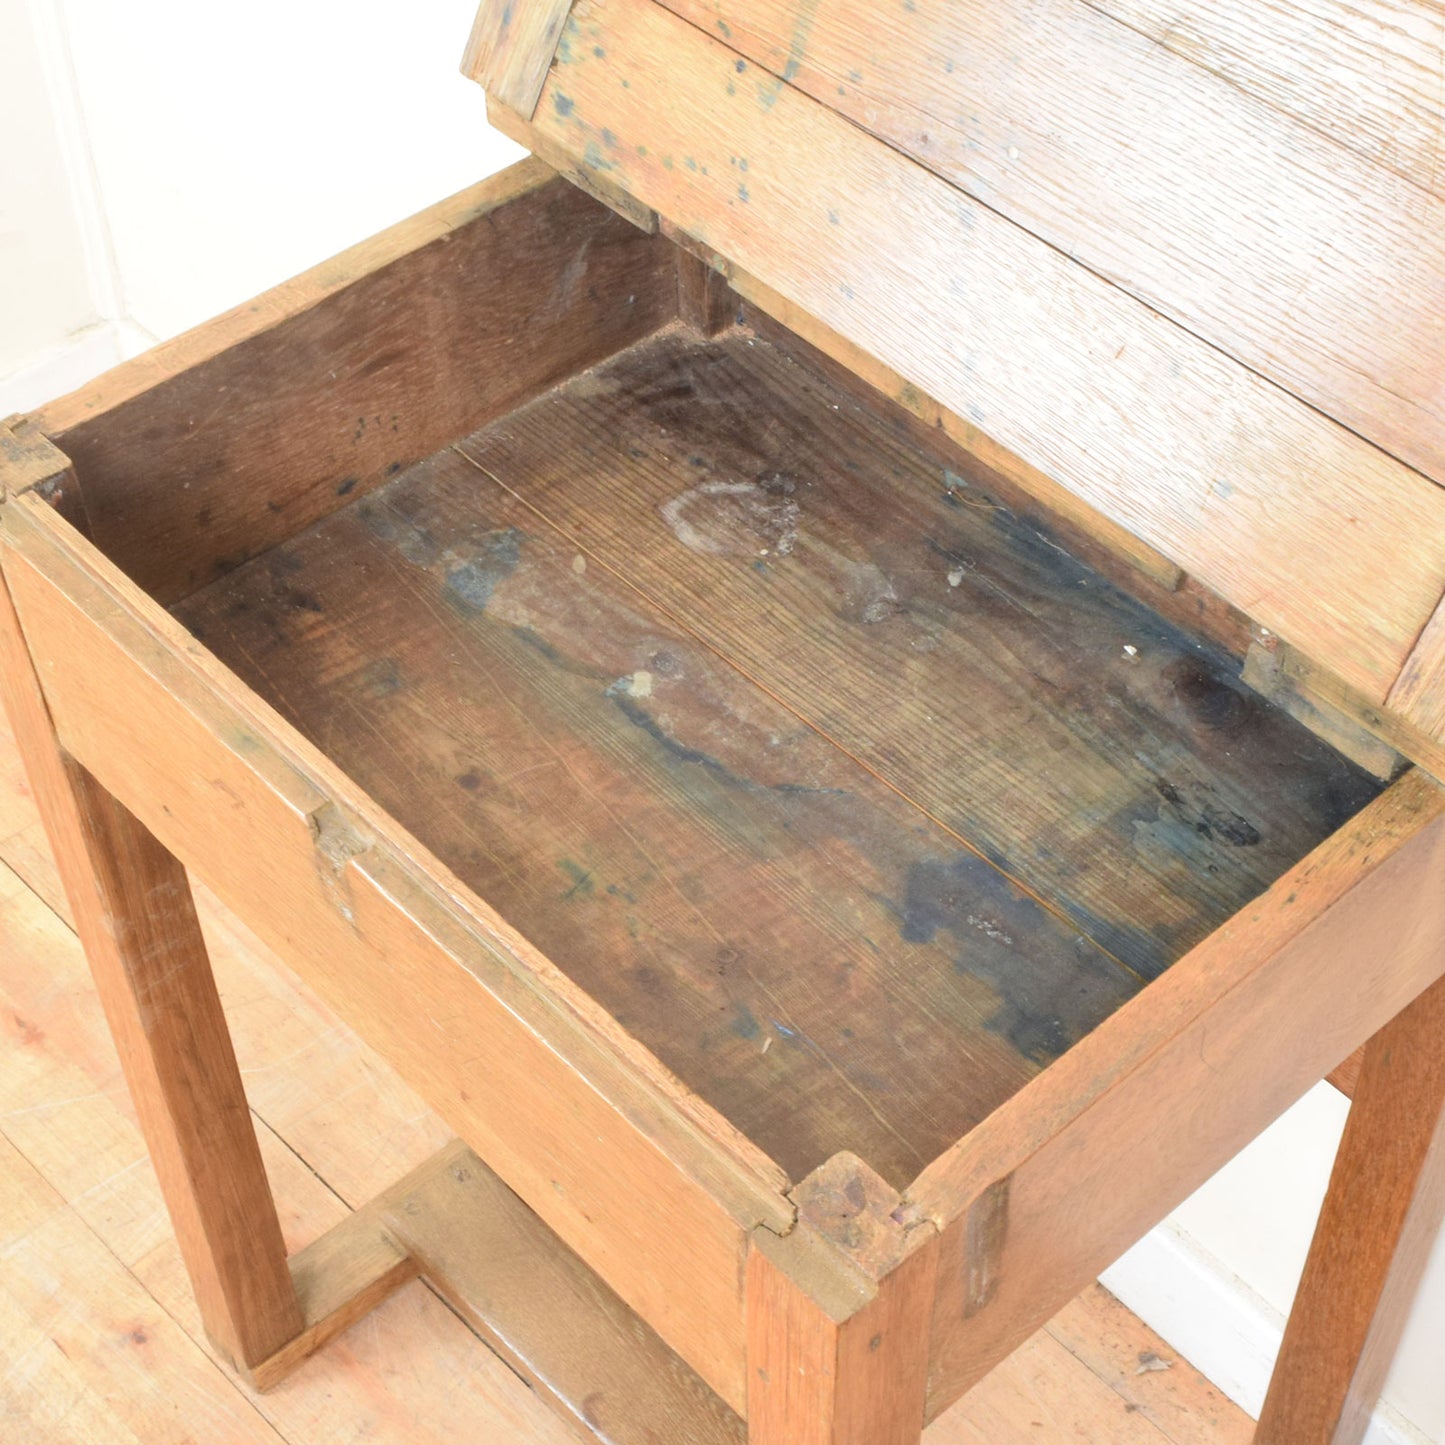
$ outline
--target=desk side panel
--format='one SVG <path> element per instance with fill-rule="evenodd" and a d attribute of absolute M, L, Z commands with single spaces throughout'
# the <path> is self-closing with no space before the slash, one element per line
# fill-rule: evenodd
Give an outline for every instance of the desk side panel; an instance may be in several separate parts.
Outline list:
<path fill-rule="evenodd" d="M 1445 791 L 1417 771 L 1405 778 L 1105 1024 L 915 1182 L 910 1198 L 944 1227 L 931 1361 L 930 1416 L 947 1407 L 1327 1072 L 1445 973 Z"/>

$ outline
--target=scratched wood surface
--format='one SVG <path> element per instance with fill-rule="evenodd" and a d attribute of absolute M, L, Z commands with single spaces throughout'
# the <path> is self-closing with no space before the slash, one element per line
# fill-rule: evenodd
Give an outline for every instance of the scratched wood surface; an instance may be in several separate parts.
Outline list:
<path fill-rule="evenodd" d="M 652 0 L 575 7 L 531 130 L 592 168 L 949 410 L 1131 532 L 1380 703 L 1445 585 L 1445 490 L 1067 254 L 913 161 L 822 102 Z"/>
<path fill-rule="evenodd" d="M 1329 0 L 1094 0 L 1098 8 L 1231 83 L 1441 197 L 1445 197 L 1445 93 L 1439 84 L 1445 55 L 1445 11 L 1433 0 L 1354 0 L 1346 7 Z"/>
<path fill-rule="evenodd" d="M 669 7 L 1033 233 L 1407 462 L 1445 482 L 1445 202 L 1083 0 L 1005 0 L 985 6 L 918 0 L 894 6 L 882 45 L 879 7 L 870 0 L 663 0 Z M 1346 59 L 1371 72 L 1389 69 L 1358 54 Z M 1442 57 L 1436 32 L 1435 86 Z"/>
<path fill-rule="evenodd" d="M 1160 622 L 991 501 L 978 479 L 940 470 L 844 393 L 740 330 L 708 343 L 677 327 L 449 449 L 177 606 L 182 620 L 648 1046 L 796 1178 L 847 1147 L 899 1186 L 1368 799 L 1376 785 L 1229 680 L 1223 660 Z"/>
<path fill-rule="evenodd" d="M 0 1293 L 0 1431 L 6 1439 L 80 1442 L 303 1441 L 310 1445 L 476 1439 L 555 1445 L 574 1438 L 430 1290 L 412 1284 L 269 1396 L 252 1396 L 219 1366 L 200 1326 L 76 938 L 63 921 L 65 907 L 12 742 L 0 715 L 0 1241 L 7 1267 Z M 446 1140 L 446 1127 L 241 925 L 202 890 L 199 902 L 288 1239 L 295 1249 L 382 1190 Z M 968 1445 L 1026 1436 L 1041 1442 L 1098 1439 L 1201 1445 L 1248 1441 L 1248 1419 L 1100 1287 L 1094 1286 L 929 1429 L 927 1445 Z"/>

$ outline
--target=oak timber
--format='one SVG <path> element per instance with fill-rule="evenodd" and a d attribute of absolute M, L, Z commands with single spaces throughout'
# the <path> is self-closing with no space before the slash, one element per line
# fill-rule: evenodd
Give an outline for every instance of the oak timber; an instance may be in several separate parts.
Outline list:
<path fill-rule="evenodd" d="M 1308 851 L 1378 789 L 1299 727 L 1237 685 L 1231 661 L 1160 621 L 999 500 L 988 470 L 840 389 L 780 347 L 736 331 L 703 348 L 683 333 L 652 340 L 466 440 L 465 453 L 530 510 L 516 525 L 564 538 L 633 587 L 949 830 L 1075 922 L 1095 942 L 1143 976 L 1153 976 Z M 968 926 L 942 899 L 966 879 L 961 861 L 904 892 L 905 935 Z"/>
<path fill-rule="evenodd" d="M 117 1065 L 77 941 L 39 899 L 0 866 L 0 997 L 14 1026 L 0 1034 L 0 1240 L 8 1265 L 0 1296 L 0 1334 L 8 1360 L 26 1365 L 0 1375 L 0 1419 L 49 1439 L 61 1428 L 108 1445 L 134 1438 L 149 1445 L 296 1440 L 339 1445 L 358 1436 L 408 1445 L 468 1438 L 551 1445 L 576 1438 L 450 1310 L 420 1284 L 400 1292 L 367 1323 L 315 1357 L 280 1391 L 259 1397 L 210 1359 L 139 1137 L 117 1105 Z M 394 1171 L 444 1145 L 445 1128 L 348 1029 L 292 979 L 287 969 L 201 889 L 198 897 L 288 1237 L 300 1244 L 345 1221 L 347 1205 L 393 1189 Z M 1096 1285 L 928 1432 L 927 1445 L 989 1445 L 1031 1428 L 1045 1441 L 1093 1438 L 1137 1445 L 1245 1445 L 1247 1418 Z M 607 1293 L 581 1273 L 578 1316 L 548 1313 L 556 1301 L 528 1270 L 534 1259 L 544 1278 L 574 1277 L 553 1239 L 524 1230 L 525 1211 L 515 1204 L 495 1215 L 498 1247 L 473 1250 L 438 1207 L 401 1222 L 409 1249 L 438 1249 L 461 1309 L 460 1289 L 489 1309 L 515 1281 L 509 1339 L 520 1321 L 536 1321 L 531 1358 L 573 1367 L 580 1356 L 608 1372 L 604 1391 L 658 1388 L 649 1377 L 619 1374 L 636 1355 L 636 1323 L 606 1307 Z M 22 835 L 38 825 L 0 717 L 0 862 L 28 862 Z M 468 1322 L 493 1341 L 503 1315 L 470 1313 Z M 1144 1350 L 1170 1361 L 1170 1370 L 1136 1374 Z M 617 1341 L 617 1357 L 596 1341 Z"/>
<path fill-rule="evenodd" d="M 673 1441 L 696 1445 L 743 1445 L 743 1422 L 532 1213 L 473 1152 L 457 1142 L 367 1208 L 383 1222 L 388 1236 L 415 1260 L 428 1279 L 493 1349 L 586 1438 L 608 1445 L 646 1445 Z"/>
<path fill-rule="evenodd" d="M 462 63 L 462 72 L 477 81 L 515 111 L 529 118 L 534 110 L 572 0 L 532 0 L 519 4 L 512 0 L 484 0 L 478 9 Z"/>
<path fill-rule="evenodd" d="M 800 1210 L 797 1227 L 784 1239 L 760 1230 L 754 1236 L 747 1266 L 749 1390 L 748 1445 L 919 1445 L 923 1433 L 929 1352 L 927 1331 L 938 1266 L 938 1237 L 930 1222 L 900 1219 L 901 1197 L 853 1154 L 840 1154 L 827 1161 L 793 1191 Z"/>
<path fill-rule="evenodd" d="M 1137 989 L 1141 981 L 903 801 L 537 517 L 469 460 L 469 444 L 438 457 L 188 601 L 178 611 L 189 627 L 532 942 L 795 1179 L 844 1147 L 860 1151 L 898 1186 Z M 601 506 L 613 480 L 558 435 L 552 465 L 587 481 L 588 505 Z M 691 466 L 682 480 L 705 488 L 714 472 Z"/>
<path fill-rule="evenodd" d="M 286 1263 L 286 1252 L 184 867 L 99 782 L 59 749 L 12 597 L 8 567 L 0 571 L 0 696 L 20 746 L 126 1075 L 208 1333 L 237 1367 L 257 1364 L 299 1333 L 304 1322 Z"/>
<path fill-rule="evenodd" d="M 143 587 L 165 601 L 175 600 L 398 472 L 452 439 L 661 324 L 676 311 L 672 256 L 530 158 L 231 313 L 148 353 L 36 414 L 34 422 L 76 465 L 95 543 Z"/>
<path fill-rule="evenodd" d="M 1098 8 L 1196 64 L 1438 196 L 1445 196 L 1445 99 L 1439 85 L 1445 54 L 1445 14 L 1434 0 L 1354 0 L 1346 9 L 1324 0 L 1094 0 Z"/>
<path fill-rule="evenodd" d="M 929 1413 L 940 1411 L 1032 1331 L 1034 1311 L 1049 1314 L 1049 1296 L 1095 1274 L 1167 1213 L 1364 1038 L 1383 1026 L 1439 977 L 1445 964 L 1445 897 L 1436 884 L 1445 861 L 1445 791 L 1424 775 L 1413 771 L 1055 1065 L 915 1181 L 908 1196 L 943 1228 Z M 1007 1225 L 990 1266 L 997 1282 L 985 1309 L 968 1314 L 968 1214 L 960 1204 L 1008 1180 Z"/>
<path fill-rule="evenodd" d="M 1404 1328 L 1426 1262 L 1445 1211 L 1445 984 L 1439 981 L 1370 1040 L 1327 1192 L 1260 1420 L 1257 1445 L 1357 1445 L 1365 1433 Z"/>
<path fill-rule="evenodd" d="M 1406 462 L 1445 481 L 1445 198 L 1433 197 L 1116 20 L 1088 0 L 1011 0 L 983 7 L 919 0 L 894 8 L 880 45 L 880 14 L 871 0 L 662 0 L 669 8 L 1079 262 Z"/>
<path fill-rule="evenodd" d="M 1445 598 L 1440 604 L 1418 640 L 1389 696 L 1389 706 L 1401 713 L 1414 725 L 1440 744 L 1445 745 Z"/>
<path fill-rule="evenodd" d="M 758 1150 L 676 1082 L 589 999 L 395 825 L 262 703 L 248 696 L 180 628 L 48 512 L 21 499 L 0 515 L 18 606 L 46 663 L 46 693 L 62 741 L 273 946 L 350 1019 L 537 1210 L 727 1400 L 743 1399 L 741 1265 L 747 1230 L 765 1220 L 784 1228 L 792 1213 L 778 1191 L 782 1177 Z M 687 1293 L 672 1288 L 681 1273 L 695 1280 Z M 635 1209 L 640 1192 L 652 1202 L 645 1216 Z M 163 735 L 168 747 L 160 754 L 148 742 Z"/>
<path fill-rule="evenodd" d="M 1445 491 L 1191 335 L 651 0 L 613 0 L 573 14 L 535 116 L 535 130 L 578 156 L 601 155 L 609 179 L 837 331 L 1046 474 L 1054 477 L 1380 702 L 1445 586 Z"/>

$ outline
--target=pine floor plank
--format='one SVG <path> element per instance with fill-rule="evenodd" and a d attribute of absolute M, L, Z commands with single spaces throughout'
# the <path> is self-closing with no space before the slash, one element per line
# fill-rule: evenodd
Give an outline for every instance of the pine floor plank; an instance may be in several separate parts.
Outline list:
<path fill-rule="evenodd" d="M 1045 1330 L 1034 1336 L 990 1374 L 931 1428 L 927 1445 L 999 1445 L 1002 1441 L 1075 1442 L 1107 1442 L 1111 1445 L 1169 1445 L 1169 1437 L 1099 1379 Z"/>
<path fill-rule="evenodd" d="M 154 1441 L 437 1442 L 463 1438 L 531 1445 L 559 1445 L 576 1438 L 428 1289 L 410 1285 L 267 1397 L 253 1397 L 216 1363 L 203 1334 L 78 944 L 52 905 L 61 902 L 42 835 L 0 717 L 0 1437 L 8 1442 L 119 1445 Z M 289 1246 L 298 1248 L 426 1156 L 445 1134 L 439 1122 L 236 921 L 201 891 L 202 912 Z M 1097 1286 L 929 1429 L 926 1445 L 993 1445 L 1005 1441 L 1196 1445 L 1247 1440 L 1249 1420 Z M 1172 1360 L 1171 1369 L 1136 1374 L 1141 1351 Z"/>
<path fill-rule="evenodd" d="M 19 1371 L 7 1371 L 3 1410 L 35 1418 L 37 1394 L 58 1389 L 81 1400 L 106 1402 L 101 1439 L 117 1429 L 158 1445 L 182 1445 L 186 1442 L 279 1442 L 281 1438 L 243 1394 L 10 1142 L 0 1137 L 0 1258 L 3 1262 L 5 1310 L 60 1353 L 64 1370 L 42 1345 L 35 1359 L 48 1376 L 44 1383 Z M 88 1420 L 85 1406 L 80 1414 L 63 1425 L 67 1433 Z"/>
<path fill-rule="evenodd" d="M 1177 1354 L 1102 1286 L 1097 1283 L 1064 1308 L 1046 1328 L 1049 1334 L 1147 1420 L 1159 1427 L 1174 1445 L 1248 1445 L 1253 1433 L 1253 1421 Z"/>

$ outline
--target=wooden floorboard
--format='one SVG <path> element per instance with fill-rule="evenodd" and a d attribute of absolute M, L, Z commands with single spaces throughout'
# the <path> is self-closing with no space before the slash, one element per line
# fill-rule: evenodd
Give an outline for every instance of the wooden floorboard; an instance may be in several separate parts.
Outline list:
<path fill-rule="evenodd" d="M 410 1284 L 268 1396 L 253 1396 L 218 1363 L 204 1337 L 77 942 L 67 926 L 27 791 L 0 721 L 0 1437 L 7 1442 L 294 1442 L 298 1445 L 473 1440 L 556 1445 L 575 1437 L 424 1284 Z M 201 908 L 289 1246 L 298 1248 L 429 1155 L 447 1136 L 441 1122 L 212 900 L 202 894 Z M 927 1445 L 1084 1441 L 1191 1445 L 1248 1440 L 1249 1421 L 1097 1286 L 928 1430 Z"/>

